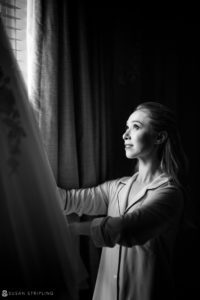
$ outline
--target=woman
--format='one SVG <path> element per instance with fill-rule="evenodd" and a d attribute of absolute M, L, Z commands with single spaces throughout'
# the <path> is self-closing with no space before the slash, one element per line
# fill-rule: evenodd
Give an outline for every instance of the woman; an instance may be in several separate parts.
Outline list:
<path fill-rule="evenodd" d="M 90 222 L 73 224 L 73 230 L 78 234 L 89 234 L 97 247 L 103 247 L 93 300 L 140 300 L 173 299 L 172 262 L 173 247 L 183 212 L 184 202 L 183 186 L 186 172 L 186 160 L 181 145 L 178 131 L 173 113 L 166 107 L 158 103 L 152 102 L 147 102 L 138 106 L 130 116 L 127 122 L 127 129 L 123 135 L 126 157 L 130 159 L 138 159 L 138 171 L 131 177 L 126 177 L 106 182 L 96 187 L 84 189 L 74 189 L 67 191 L 59 188 L 66 215 L 72 213 L 94 215 L 107 215 L 104 217 L 96 218 Z"/>

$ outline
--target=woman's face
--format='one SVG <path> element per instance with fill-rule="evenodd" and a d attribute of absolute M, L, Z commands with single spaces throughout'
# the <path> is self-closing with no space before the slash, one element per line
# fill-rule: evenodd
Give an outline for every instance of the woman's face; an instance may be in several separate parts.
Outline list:
<path fill-rule="evenodd" d="M 123 135 L 125 146 L 126 157 L 131 159 L 135 158 L 139 158 L 146 159 L 151 156 L 155 152 L 156 148 L 156 138 L 157 134 L 154 132 L 151 124 L 151 120 L 149 116 L 148 110 L 142 109 L 144 110 L 137 110 L 132 113 L 129 118 L 127 122 L 127 128 L 124 134 Z"/>

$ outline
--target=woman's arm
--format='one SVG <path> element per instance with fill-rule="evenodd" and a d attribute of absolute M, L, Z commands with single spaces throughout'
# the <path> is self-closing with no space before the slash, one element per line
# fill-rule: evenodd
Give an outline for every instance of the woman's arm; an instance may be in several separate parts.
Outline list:
<path fill-rule="evenodd" d="M 117 180 L 111 180 L 113 181 L 108 181 L 95 187 L 88 188 L 82 189 L 76 189 L 66 190 L 58 188 L 60 195 L 60 199 L 61 207 L 65 214 L 75 213 L 79 215 L 85 214 L 90 215 L 103 215 L 107 214 L 107 209 L 110 197 L 112 197 L 113 191 L 117 186 Z"/>
<path fill-rule="evenodd" d="M 168 187 L 159 190 L 139 208 L 131 212 L 119 217 L 115 217 L 97 218 L 92 221 L 90 228 L 92 238 L 95 244 L 100 247 L 104 246 L 113 247 L 116 243 L 124 246 L 131 247 L 134 245 L 140 245 L 157 236 L 168 229 L 174 222 L 178 220 L 181 214 L 183 206 L 183 201 L 181 192 L 177 189 Z"/>
<path fill-rule="evenodd" d="M 93 221 L 88 221 L 84 222 L 75 222 L 71 223 L 68 225 L 70 230 L 72 230 L 70 231 L 77 235 L 85 235 L 89 236 L 90 234 L 91 222 Z"/>

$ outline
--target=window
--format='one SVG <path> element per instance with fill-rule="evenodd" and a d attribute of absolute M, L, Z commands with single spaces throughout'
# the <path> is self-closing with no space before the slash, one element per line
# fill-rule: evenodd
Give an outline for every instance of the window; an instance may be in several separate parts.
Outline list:
<path fill-rule="evenodd" d="M 0 0 L 0 15 L 4 25 L 14 53 L 25 81 L 27 84 L 27 51 L 26 38 L 27 16 L 27 0 Z"/>

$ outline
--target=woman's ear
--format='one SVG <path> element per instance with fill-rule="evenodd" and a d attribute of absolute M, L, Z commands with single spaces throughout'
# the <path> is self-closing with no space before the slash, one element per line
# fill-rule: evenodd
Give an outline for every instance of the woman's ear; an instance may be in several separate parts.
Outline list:
<path fill-rule="evenodd" d="M 157 135 L 156 139 L 155 144 L 161 144 L 165 142 L 168 136 L 167 132 L 165 131 L 161 131 L 163 132 L 159 132 Z"/>

